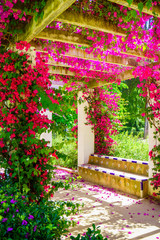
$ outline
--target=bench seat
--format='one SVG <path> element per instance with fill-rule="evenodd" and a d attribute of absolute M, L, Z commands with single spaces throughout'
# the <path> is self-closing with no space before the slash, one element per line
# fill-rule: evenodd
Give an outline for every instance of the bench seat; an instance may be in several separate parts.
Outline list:
<path fill-rule="evenodd" d="M 147 196 L 148 192 L 148 178 L 149 177 L 136 174 L 126 172 L 108 168 L 99 166 L 98 165 L 88 164 L 78 165 L 78 171 L 80 176 L 84 179 L 92 182 L 98 184 L 126 192 L 137 196 L 142 198 L 143 197 Z"/>

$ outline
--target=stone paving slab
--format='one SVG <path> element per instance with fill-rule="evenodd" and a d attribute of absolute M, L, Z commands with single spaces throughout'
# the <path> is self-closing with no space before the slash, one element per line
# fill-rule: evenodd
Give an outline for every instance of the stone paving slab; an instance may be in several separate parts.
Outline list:
<path fill-rule="evenodd" d="M 68 236 L 61 238 L 68 240 L 71 232 L 73 236 L 77 236 L 78 233 L 82 234 L 86 231 L 88 227 L 91 227 L 93 223 L 101 229 L 104 236 L 111 240 L 155 240 L 160 239 L 160 202 L 155 200 L 150 197 L 148 198 L 140 199 L 134 196 L 117 191 L 116 190 L 92 184 L 83 180 L 80 180 L 75 183 L 76 187 L 73 189 L 65 190 L 61 190 L 55 194 L 53 200 L 69 200 L 75 202 L 84 203 L 84 207 L 81 207 L 81 212 L 76 215 L 72 217 L 77 223 L 76 227 L 69 228 L 70 232 Z M 57 170 L 56 179 L 64 179 L 71 176 L 73 175 L 63 170 Z"/>

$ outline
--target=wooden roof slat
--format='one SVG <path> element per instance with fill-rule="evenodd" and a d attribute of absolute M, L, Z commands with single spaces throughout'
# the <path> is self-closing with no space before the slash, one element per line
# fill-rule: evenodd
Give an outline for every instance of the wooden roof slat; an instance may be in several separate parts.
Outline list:
<path fill-rule="evenodd" d="M 73 68 L 74 66 L 73 65 L 61 62 L 57 62 L 53 60 L 50 60 L 49 58 L 48 64 L 52 66 L 57 66 L 64 67 Z M 85 67 L 81 67 L 80 70 L 83 69 L 90 71 L 99 72 L 107 73 L 110 71 L 103 69 L 93 69 L 95 68 L 91 66 L 89 69 Z"/>
<path fill-rule="evenodd" d="M 128 67 L 134 67 L 138 66 L 138 62 L 137 62 L 133 59 L 125 58 L 119 57 L 121 56 L 109 55 L 105 56 L 105 57 L 103 60 L 99 57 L 97 57 L 90 53 L 91 54 L 87 54 L 84 50 L 80 49 L 69 49 L 69 51 L 65 53 L 65 56 L 73 57 L 82 59 L 91 60 L 102 62 L 106 62 L 106 63 L 118 65 Z"/>
<path fill-rule="evenodd" d="M 104 86 L 110 84 L 110 83 L 102 81 L 98 80 L 100 81 L 98 81 L 94 79 L 92 81 L 88 82 L 88 88 L 94 88 Z"/>
<path fill-rule="evenodd" d="M 85 83 L 85 79 L 87 79 L 87 83 L 89 89 L 90 88 L 100 87 L 111 83 L 103 81 L 99 80 L 101 79 L 91 77 L 83 76 L 83 78 L 80 78 L 82 79 L 78 81 L 82 83 L 83 86 Z M 60 75 L 73 76 L 74 78 L 75 74 L 75 73 L 66 68 L 62 67 L 57 67 L 53 69 L 54 68 L 50 66 L 49 68 L 50 70 L 49 69 L 50 74 L 55 74 L 53 75 L 57 74 Z M 88 83 L 88 78 L 90 79 Z"/>
<path fill-rule="evenodd" d="M 123 72 L 119 75 L 119 79 L 122 81 L 123 81 L 134 78 L 133 74 L 132 74 L 134 70 L 134 68 L 130 70 L 127 70 Z"/>
<path fill-rule="evenodd" d="M 71 71 L 67 68 L 58 66 L 58 67 L 49 66 L 49 73 L 54 74 L 64 75 L 71 76 L 75 76 L 75 73 Z"/>
<path fill-rule="evenodd" d="M 132 70 L 127 70 L 123 72 L 119 75 L 119 77 L 121 80 L 122 81 L 123 81 L 134 78 L 133 74 L 132 74 L 135 68 L 130 69 Z M 159 59 L 157 62 L 151 63 L 146 66 L 152 68 L 155 66 L 157 66 L 157 64 L 160 64 L 160 63 Z"/>
<path fill-rule="evenodd" d="M 66 67 L 58 66 L 51 66 L 50 64 L 49 69 L 49 73 L 52 74 L 64 75 L 69 76 L 76 76 L 76 74 L 78 77 L 78 74 L 77 74 L 73 71 L 71 71 L 68 67 L 64 66 Z M 80 78 L 84 77 L 82 78 L 96 79 L 97 78 L 95 75 L 95 78 L 92 76 L 93 77 L 85 75 L 84 76 L 80 75 L 79 76 Z"/>
<path fill-rule="evenodd" d="M 125 30 L 102 18 L 95 16 L 97 17 L 90 16 L 92 15 L 82 13 L 78 13 L 68 10 L 65 11 L 54 20 L 59 21 L 65 23 L 71 24 L 82 27 L 95 30 L 97 31 L 101 31 L 106 33 L 110 33 L 115 35 L 126 36 L 126 32 Z"/>
<path fill-rule="evenodd" d="M 68 8 L 77 0 L 48 0 L 44 8 L 44 14 L 42 18 L 40 16 L 36 22 L 36 19 L 34 15 L 30 22 L 30 23 L 27 24 L 25 29 L 24 34 L 19 34 L 17 39 L 15 40 L 17 41 L 21 40 L 30 42 L 33 38 L 35 38 L 37 34 L 38 34 L 48 25 L 56 18 Z"/>
<path fill-rule="evenodd" d="M 50 40 L 54 42 L 55 41 L 62 42 L 66 42 L 70 44 L 74 44 L 83 46 L 88 47 L 91 45 L 91 41 L 80 35 L 75 33 L 70 34 L 67 32 L 63 30 L 59 30 L 46 28 L 40 33 L 35 37 L 41 39 L 46 39 Z M 125 51 L 120 51 L 119 53 L 135 57 L 138 57 L 147 59 L 151 59 L 153 58 L 146 57 L 144 52 L 141 51 L 141 52 L 136 49 L 131 49 L 124 52 Z M 30 44 L 35 47 L 38 51 L 44 51 L 41 46 L 39 46 L 33 41 L 31 41 Z M 108 46 L 108 49 L 111 49 L 111 46 Z M 114 52 L 114 49 L 113 50 Z"/>
<path fill-rule="evenodd" d="M 55 29 L 47 28 L 46 28 L 37 35 L 36 38 L 43 39 L 45 39 L 53 41 L 53 42 L 56 41 L 72 44 L 75 44 L 87 47 L 89 47 L 89 45 L 91 42 L 84 37 L 76 33 L 70 33 L 66 31 L 61 30 L 61 31 Z"/>
<path fill-rule="evenodd" d="M 134 10 L 138 10 L 139 12 L 138 5 L 139 2 L 136 3 L 134 0 L 130 6 L 127 1 L 123 0 L 107 0 L 109 1 L 123 6 L 134 9 Z M 152 16 L 154 16 L 154 12 L 158 18 L 159 16 L 160 18 L 160 7 L 158 6 L 153 6 L 152 9 L 148 9 L 145 5 L 144 3 L 144 6 L 142 10 L 142 12 L 148 14 Z"/>

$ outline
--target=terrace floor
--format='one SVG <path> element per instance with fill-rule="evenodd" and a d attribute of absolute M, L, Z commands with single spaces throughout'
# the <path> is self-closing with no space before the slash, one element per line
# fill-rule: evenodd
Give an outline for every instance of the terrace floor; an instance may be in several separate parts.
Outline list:
<path fill-rule="evenodd" d="M 78 233 L 82 234 L 86 231 L 88 227 L 91 227 L 93 223 L 101 229 L 104 236 L 109 238 L 107 240 L 130 240 L 128 239 L 137 240 L 155 240 L 160 239 L 160 202 L 156 201 L 150 197 L 142 199 L 140 199 L 134 196 L 122 193 L 122 192 L 111 189 L 101 186 L 92 184 L 81 179 L 75 182 L 76 188 L 68 190 L 62 190 L 56 193 L 55 194 L 53 200 L 69 200 L 80 203 L 84 203 L 84 207 L 81 207 L 81 212 L 76 215 L 72 217 L 77 223 L 77 224 L 74 228 L 70 228 L 70 232 L 71 232 L 73 236 L 77 236 Z M 57 172 L 55 177 L 64 179 L 74 175 L 63 170 L 56 170 Z M 70 234 L 62 239 L 69 239 Z"/>

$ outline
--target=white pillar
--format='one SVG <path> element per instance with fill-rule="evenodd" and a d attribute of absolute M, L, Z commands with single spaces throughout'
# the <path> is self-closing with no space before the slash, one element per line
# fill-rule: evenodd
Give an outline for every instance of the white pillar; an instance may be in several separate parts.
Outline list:
<path fill-rule="evenodd" d="M 150 125 L 149 124 L 149 150 L 150 152 L 153 148 L 155 144 L 157 146 L 159 143 L 157 138 L 154 138 L 154 134 L 153 133 L 155 132 L 155 128 L 153 125 L 151 129 Z M 152 178 L 153 176 L 153 170 L 152 170 L 154 166 L 154 164 L 152 160 L 151 160 L 149 156 L 149 178 Z M 152 192 L 158 193 L 159 191 L 160 190 L 156 191 L 158 190 L 153 190 L 153 185 L 152 187 L 149 180 L 149 186 L 148 191 L 149 189 L 149 195 L 151 195 L 154 193 Z M 160 198 L 160 197 L 156 197 L 159 198 Z"/>
<path fill-rule="evenodd" d="M 154 136 L 153 132 L 155 131 L 155 127 L 153 125 L 151 129 L 150 125 L 149 124 L 149 151 L 151 151 L 154 146 L 155 144 L 156 146 L 156 139 L 152 137 Z M 151 178 L 153 175 L 153 170 L 152 169 L 154 166 L 153 162 L 150 158 L 149 156 L 149 177 Z"/>
<path fill-rule="evenodd" d="M 49 143 L 47 145 L 50 147 L 52 147 L 52 131 L 48 132 L 47 130 L 46 132 L 42 133 L 40 137 L 40 139 L 44 139 L 45 141 L 49 141 Z M 43 114 L 48 116 L 48 120 L 49 118 L 51 121 L 52 117 L 52 112 L 48 111 L 50 110 L 45 110 L 47 111 L 43 113 Z"/>
<path fill-rule="evenodd" d="M 83 102 L 85 103 L 78 104 L 78 165 L 89 163 L 88 162 L 90 154 L 93 154 L 94 152 L 94 133 L 92 129 L 91 131 L 91 127 L 92 126 L 84 124 L 86 123 L 86 115 L 84 109 L 85 106 L 89 106 L 87 102 Z M 78 99 L 82 98 L 82 92 L 79 92 L 78 97 Z"/>

